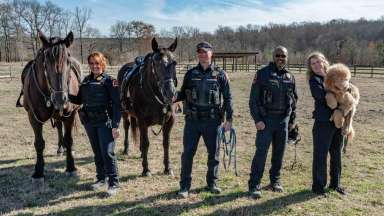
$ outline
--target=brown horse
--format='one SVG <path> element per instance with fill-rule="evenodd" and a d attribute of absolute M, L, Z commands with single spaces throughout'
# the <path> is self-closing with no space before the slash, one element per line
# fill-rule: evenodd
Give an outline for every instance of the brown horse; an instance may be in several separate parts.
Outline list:
<path fill-rule="evenodd" d="M 138 127 L 140 134 L 140 149 L 141 153 L 143 170 L 142 175 L 147 176 L 151 175 L 148 165 L 148 158 L 147 158 L 149 146 L 148 131 L 148 127 L 155 125 L 161 125 L 163 137 L 164 158 L 163 162 L 165 167 L 164 172 L 166 174 L 173 175 L 169 159 L 169 149 L 170 133 L 175 120 L 175 115 L 173 110 L 172 101 L 175 96 L 177 83 L 176 74 L 176 62 L 172 54 L 175 50 L 177 46 L 177 39 L 167 48 L 159 46 L 155 38 L 152 41 L 152 48 L 153 52 L 148 54 L 145 58 L 144 62 L 139 71 L 130 78 L 127 84 L 127 92 L 120 92 L 124 95 L 129 95 L 131 102 L 125 101 L 125 104 L 131 104 L 126 112 L 122 113 L 125 132 L 125 139 L 124 143 L 127 153 L 129 144 L 128 137 L 128 132 L 130 125 L 135 140 Z M 128 63 L 119 70 L 118 78 L 121 84 L 123 75 L 126 71 L 127 66 L 132 64 Z"/>
<path fill-rule="evenodd" d="M 76 95 L 79 88 L 81 76 L 80 65 L 77 61 L 70 57 L 69 48 L 73 41 L 73 33 L 71 32 L 63 39 L 57 38 L 48 40 L 40 31 L 39 36 L 43 46 L 39 51 L 35 59 L 27 64 L 23 70 L 22 76 L 23 84 L 23 105 L 28 114 L 29 120 L 34 132 L 35 137 L 34 144 L 37 155 L 34 174 L 31 179 L 43 181 L 44 173 L 44 160 L 43 153 L 45 146 L 45 142 L 42 134 L 43 125 L 46 121 L 54 119 L 58 123 L 58 130 L 64 124 L 64 130 L 63 143 L 66 150 L 66 172 L 71 176 L 76 174 L 76 170 L 72 153 L 72 147 L 73 143 L 72 134 L 72 130 L 76 113 L 78 107 L 68 102 L 68 93 Z"/>

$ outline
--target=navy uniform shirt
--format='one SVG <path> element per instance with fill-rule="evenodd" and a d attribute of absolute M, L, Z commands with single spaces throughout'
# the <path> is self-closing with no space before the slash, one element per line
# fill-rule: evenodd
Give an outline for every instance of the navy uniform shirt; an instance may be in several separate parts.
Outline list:
<path fill-rule="evenodd" d="M 316 75 L 311 75 L 309 82 L 311 93 L 315 101 L 314 105 L 315 109 L 313 112 L 313 118 L 318 121 L 329 121 L 330 118 L 332 114 L 332 109 L 328 107 L 325 97 L 326 93 L 324 86 L 324 79 L 322 76 Z"/>
<path fill-rule="evenodd" d="M 264 118 L 266 114 L 266 110 L 263 103 L 263 96 L 264 98 L 263 92 L 265 87 L 268 83 L 272 73 L 276 73 L 279 76 L 284 76 L 285 73 L 289 77 L 292 82 L 292 90 L 293 90 L 292 94 L 293 98 L 291 100 L 291 105 L 288 104 L 289 101 L 284 99 L 286 108 L 287 110 L 289 105 L 291 110 L 289 114 L 289 123 L 292 124 L 294 123 L 296 116 L 296 105 L 298 97 L 295 82 L 294 76 L 290 72 L 285 69 L 278 71 L 277 67 L 276 67 L 275 63 L 271 62 L 270 64 L 264 67 L 257 71 L 254 79 L 252 84 L 250 96 L 249 104 L 251 115 L 255 122 L 256 123 L 260 121 L 264 121 Z M 279 100 L 283 99 L 280 94 Z M 284 80 L 281 82 L 285 82 Z M 275 100 L 277 99 L 272 99 Z"/>
<path fill-rule="evenodd" d="M 199 63 L 197 66 L 187 71 L 187 72 L 184 77 L 183 83 L 180 90 L 177 95 L 177 100 L 175 101 L 181 101 L 186 100 L 186 95 L 185 90 L 190 89 L 191 89 L 191 81 L 192 73 L 197 70 L 199 72 L 203 74 L 214 71 L 214 70 L 218 71 L 217 80 L 219 84 L 219 91 L 223 98 L 223 105 L 226 115 L 226 120 L 228 121 L 232 121 L 233 111 L 232 97 L 230 89 L 229 82 L 227 75 L 225 71 L 220 69 L 212 64 L 205 71 L 203 68 Z"/>
<path fill-rule="evenodd" d="M 92 83 L 101 83 L 106 88 L 107 92 L 106 98 L 108 96 L 107 101 L 105 105 L 110 107 L 110 112 L 112 123 L 112 128 L 118 128 L 121 117 L 119 92 L 118 83 L 116 79 L 103 72 L 102 74 L 96 77 L 93 77 L 93 74 L 86 76 L 80 86 L 79 91 L 77 96 L 69 95 L 70 101 L 76 104 L 81 104 L 86 103 L 86 98 L 85 100 L 84 95 L 86 95 L 91 98 L 92 97 L 97 97 L 91 89 L 93 88 L 85 88 L 85 85 Z M 83 92 L 87 90 L 85 89 L 90 89 L 90 92 Z"/>

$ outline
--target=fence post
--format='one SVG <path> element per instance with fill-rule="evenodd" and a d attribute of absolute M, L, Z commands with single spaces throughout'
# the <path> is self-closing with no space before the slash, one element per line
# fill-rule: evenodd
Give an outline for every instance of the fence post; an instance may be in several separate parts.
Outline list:
<path fill-rule="evenodd" d="M 356 65 L 354 64 L 353 68 L 354 66 L 354 77 L 356 77 L 357 69 Z"/>
<path fill-rule="evenodd" d="M 9 68 L 9 74 L 11 81 L 12 79 L 12 66 L 10 63 Z"/>
<path fill-rule="evenodd" d="M 373 65 L 371 65 L 371 79 L 373 76 Z"/>

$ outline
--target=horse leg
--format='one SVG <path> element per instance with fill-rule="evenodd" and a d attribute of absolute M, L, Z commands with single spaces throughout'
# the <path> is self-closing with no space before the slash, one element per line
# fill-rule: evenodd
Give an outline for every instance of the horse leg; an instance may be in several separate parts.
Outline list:
<path fill-rule="evenodd" d="M 123 115 L 123 123 L 125 135 L 124 138 L 124 149 L 123 154 L 128 155 L 129 149 L 129 131 L 130 123 L 128 118 L 129 118 L 128 114 L 124 112 Z"/>
<path fill-rule="evenodd" d="M 65 150 L 64 147 L 64 143 L 62 126 L 62 122 L 57 120 L 55 120 L 56 127 L 57 131 L 58 139 L 58 146 L 57 155 L 59 156 L 63 154 Z"/>
<path fill-rule="evenodd" d="M 76 176 L 76 168 L 74 162 L 73 152 L 72 148 L 73 144 L 72 131 L 75 117 L 75 113 L 71 113 L 73 114 L 65 120 L 64 123 L 65 132 L 64 133 L 64 146 L 66 150 L 66 172 L 68 175 L 69 176 Z"/>
<path fill-rule="evenodd" d="M 39 122 L 37 122 L 33 115 L 34 114 L 28 113 L 30 123 L 33 129 L 35 137 L 34 141 L 34 145 L 36 153 L 36 159 L 35 170 L 32 176 L 32 180 L 33 182 L 42 183 L 44 182 L 44 158 L 43 153 L 45 146 L 45 142 L 43 138 L 43 134 L 42 129 L 43 131 L 43 125 Z"/>
<path fill-rule="evenodd" d="M 172 129 L 175 120 L 173 115 L 166 123 L 163 128 L 163 142 L 164 156 L 163 161 L 165 169 L 164 170 L 164 174 L 172 176 L 174 176 L 174 173 L 171 167 L 170 161 L 169 158 L 169 151 L 170 137 L 170 133 Z"/>
<path fill-rule="evenodd" d="M 142 164 L 143 168 L 142 176 L 151 176 L 151 173 L 148 167 L 148 157 L 147 159 L 149 146 L 148 132 L 148 128 L 144 123 L 140 122 L 139 125 L 140 123 L 140 148 L 142 160 Z"/>

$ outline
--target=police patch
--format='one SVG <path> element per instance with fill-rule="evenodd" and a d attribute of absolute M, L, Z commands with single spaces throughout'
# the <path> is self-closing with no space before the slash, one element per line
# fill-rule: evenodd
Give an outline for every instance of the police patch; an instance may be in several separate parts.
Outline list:
<path fill-rule="evenodd" d="M 112 82 L 113 87 L 118 87 L 118 80 L 114 79 Z"/>

